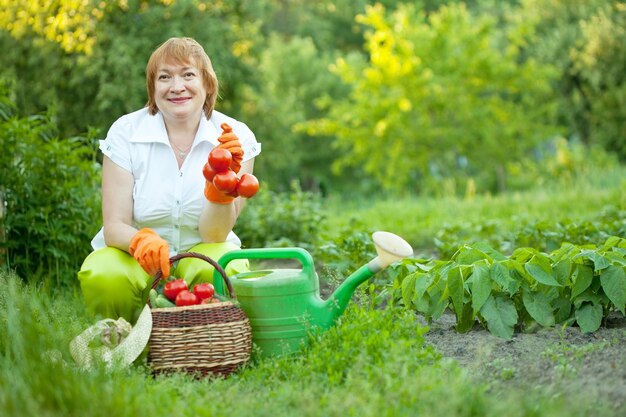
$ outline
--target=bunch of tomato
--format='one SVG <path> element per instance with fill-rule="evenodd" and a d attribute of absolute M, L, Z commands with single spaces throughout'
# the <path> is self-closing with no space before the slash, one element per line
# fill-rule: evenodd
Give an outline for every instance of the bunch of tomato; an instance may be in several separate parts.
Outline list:
<path fill-rule="evenodd" d="M 175 302 L 176 306 L 185 306 L 211 302 L 215 292 L 213 285 L 209 283 L 204 283 L 196 284 L 191 291 L 188 287 L 184 279 L 179 278 L 167 282 L 164 287 L 164 295 L 171 301 Z"/>
<path fill-rule="evenodd" d="M 216 303 L 221 301 L 215 297 L 215 289 L 211 283 L 201 283 L 194 285 L 192 289 L 189 288 L 185 280 L 181 278 L 172 278 L 166 282 L 163 287 L 162 294 L 153 289 L 150 292 L 151 306 L 157 308 L 180 306 L 185 306 L 201 304 Z"/>
<path fill-rule="evenodd" d="M 203 174 L 206 180 L 212 182 L 216 189 L 231 197 L 235 197 L 240 196 L 246 198 L 250 198 L 258 192 L 259 188 L 259 183 L 257 179 L 253 174 L 245 173 L 239 178 L 235 172 L 231 169 L 232 155 L 229 150 L 217 147 L 210 152 L 207 163 L 203 166 Z"/>

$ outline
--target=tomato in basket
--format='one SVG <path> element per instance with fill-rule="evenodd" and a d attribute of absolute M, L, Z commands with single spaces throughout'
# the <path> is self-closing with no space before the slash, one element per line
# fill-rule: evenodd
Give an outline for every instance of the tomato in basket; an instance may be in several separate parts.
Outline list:
<path fill-rule="evenodd" d="M 193 291 L 194 294 L 201 300 L 211 299 L 215 293 L 215 291 L 214 286 L 210 283 L 202 283 L 194 286 Z"/>
<path fill-rule="evenodd" d="M 170 301 L 175 301 L 179 293 L 184 290 L 188 290 L 188 287 L 184 279 L 176 279 L 169 281 L 165 284 L 163 293 Z"/>
<path fill-rule="evenodd" d="M 199 300 L 197 296 L 193 293 L 187 290 L 182 290 L 177 296 L 175 302 L 176 306 L 187 306 L 199 304 Z"/>

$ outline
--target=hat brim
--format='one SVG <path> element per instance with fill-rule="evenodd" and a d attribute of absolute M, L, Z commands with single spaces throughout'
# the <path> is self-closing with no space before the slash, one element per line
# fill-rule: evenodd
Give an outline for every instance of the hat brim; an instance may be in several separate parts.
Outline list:
<path fill-rule="evenodd" d="M 141 355 L 148 343 L 152 328 L 152 316 L 150 307 L 146 304 L 135 325 L 126 337 L 114 349 L 108 348 L 103 346 L 95 349 L 89 347 L 89 343 L 96 335 L 101 327 L 99 322 L 91 326 L 71 341 L 70 346 L 70 352 L 75 361 L 81 368 L 86 369 L 92 368 L 95 362 L 104 362 L 108 370 L 114 367 L 127 367 L 131 364 Z M 112 319 L 106 319 L 101 322 L 108 321 L 112 321 Z"/>

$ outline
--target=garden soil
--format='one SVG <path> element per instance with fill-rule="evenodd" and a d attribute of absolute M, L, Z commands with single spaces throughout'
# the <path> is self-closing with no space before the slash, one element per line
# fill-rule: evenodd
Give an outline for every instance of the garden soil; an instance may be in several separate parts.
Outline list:
<path fill-rule="evenodd" d="M 505 340 L 492 335 L 481 326 L 477 325 L 467 333 L 460 334 L 454 329 L 455 317 L 452 313 L 446 313 L 439 319 L 429 324 L 426 340 L 445 357 L 454 359 L 471 374 L 492 385 L 492 389 L 506 389 L 514 387 L 525 389 L 539 389 L 569 398 L 585 398 L 603 405 L 615 411 L 617 415 L 626 415 L 626 319 L 621 314 L 608 316 L 604 326 L 592 334 L 583 334 L 578 327 L 552 328 L 543 328 L 531 333 L 515 333 L 512 339 Z"/>

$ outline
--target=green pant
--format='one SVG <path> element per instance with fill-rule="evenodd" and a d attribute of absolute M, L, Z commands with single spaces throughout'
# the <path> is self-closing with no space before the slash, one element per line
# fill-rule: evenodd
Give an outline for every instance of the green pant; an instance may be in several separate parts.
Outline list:
<path fill-rule="evenodd" d="M 154 278 L 146 273 L 134 258 L 126 252 L 115 248 L 107 247 L 95 251 L 88 255 L 78 273 L 78 277 L 85 302 L 89 311 L 97 317 L 102 318 L 115 318 L 123 317 L 131 323 L 135 323 L 147 301 L 152 282 Z M 213 266 L 204 260 L 193 258 L 184 258 L 177 262 L 170 275 L 179 278 L 184 278 L 190 287 L 200 282 L 213 282 Z M 216 261 L 225 253 L 239 248 L 235 245 L 230 243 L 202 243 L 193 247 L 188 251 L 202 254 Z M 225 271 L 228 276 L 241 272 L 249 270 L 249 264 L 246 259 L 230 261 Z"/>

